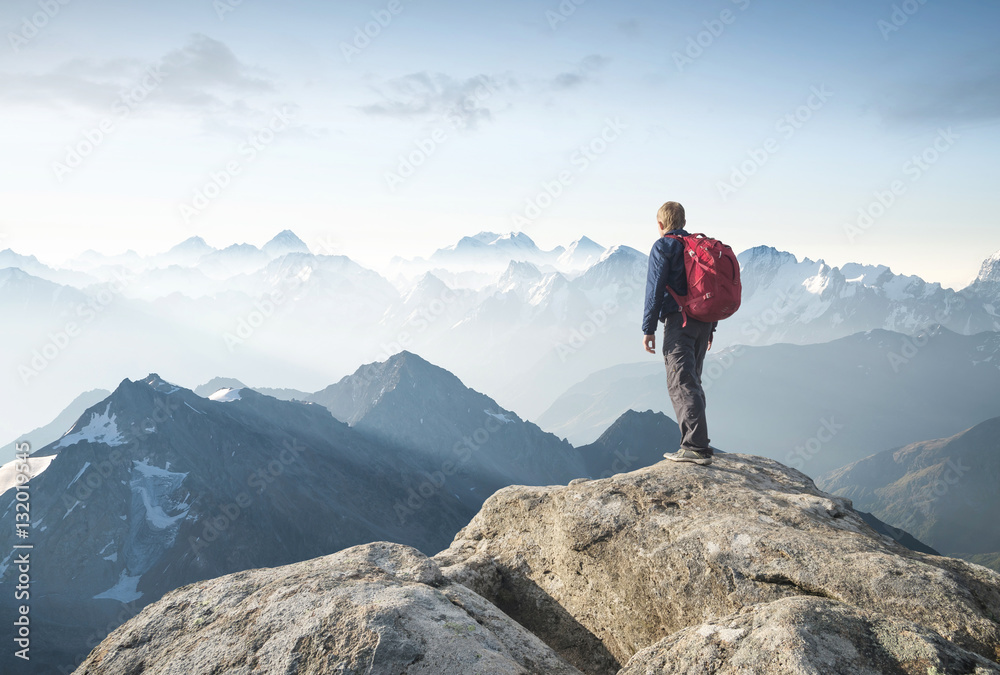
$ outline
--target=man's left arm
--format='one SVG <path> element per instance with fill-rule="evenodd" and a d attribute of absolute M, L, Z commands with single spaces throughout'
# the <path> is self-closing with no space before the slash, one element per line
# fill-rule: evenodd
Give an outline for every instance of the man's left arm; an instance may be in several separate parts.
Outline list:
<path fill-rule="evenodd" d="M 661 239 L 654 244 L 650 252 L 648 265 L 643 324 L 643 346 L 648 353 L 655 353 L 655 335 L 659 321 L 659 316 L 666 291 L 666 258 Z"/>

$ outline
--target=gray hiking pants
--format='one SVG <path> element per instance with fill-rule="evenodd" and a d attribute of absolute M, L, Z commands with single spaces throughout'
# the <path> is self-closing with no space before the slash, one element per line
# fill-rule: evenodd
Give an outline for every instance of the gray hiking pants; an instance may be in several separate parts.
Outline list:
<path fill-rule="evenodd" d="M 701 380 L 703 365 L 712 336 L 713 324 L 688 318 L 687 327 L 682 327 L 683 317 L 679 311 L 666 316 L 662 349 L 666 365 L 668 390 L 681 434 L 681 448 L 701 452 L 711 452 L 706 415 L 706 399 Z"/>

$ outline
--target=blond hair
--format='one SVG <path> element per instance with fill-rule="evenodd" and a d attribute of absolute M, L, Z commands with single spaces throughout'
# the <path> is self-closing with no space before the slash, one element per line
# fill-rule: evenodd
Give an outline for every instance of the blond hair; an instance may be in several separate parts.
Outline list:
<path fill-rule="evenodd" d="M 657 220 L 661 227 L 661 231 L 668 232 L 683 229 L 686 224 L 686 220 L 685 211 L 682 205 L 676 202 L 670 201 L 661 206 L 657 215 Z"/>

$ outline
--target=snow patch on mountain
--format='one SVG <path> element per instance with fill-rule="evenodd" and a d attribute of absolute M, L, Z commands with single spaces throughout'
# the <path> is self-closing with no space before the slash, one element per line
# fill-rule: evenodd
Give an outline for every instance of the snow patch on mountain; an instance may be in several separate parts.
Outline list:
<path fill-rule="evenodd" d="M 125 443 L 116 425 L 116 415 L 110 413 L 110 404 L 109 402 L 103 414 L 92 413 L 89 422 L 80 430 L 66 435 L 56 444 L 55 449 L 64 448 L 83 441 L 91 443 L 102 443 L 112 447 L 121 445 Z"/>
<path fill-rule="evenodd" d="M 493 413 L 488 410 L 484 410 L 485 413 L 491 417 L 500 421 L 505 424 L 509 424 L 514 422 L 515 420 L 510 419 L 506 414 L 500 413 Z"/>
<path fill-rule="evenodd" d="M 18 464 L 24 464 L 24 460 L 16 460 L 0 466 L 0 495 L 13 487 L 17 484 L 16 478 L 18 473 L 16 470 Z M 51 462 L 55 457 L 55 455 L 41 457 L 29 457 L 27 462 L 29 471 L 27 472 L 31 479 L 39 475 L 46 470 Z"/>
<path fill-rule="evenodd" d="M 219 402 L 229 402 L 236 401 L 241 399 L 240 393 L 241 389 L 227 388 L 223 388 L 210 395 L 208 399 Z"/>
<path fill-rule="evenodd" d="M 115 600 L 122 603 L 130 603 L 142 597 L 142 592 L 137 591 L 137 585 L 142 575 L 129 576 L 127 569 L 122 569 L 118 582 L 111 588 L 104 592 L 93 596 L 93 599 L 106 599 Z"/>
<path fill-rule="evenodd" d="M 66 488 L 68 490 L 83 474 L 86 470 L 91 464 L 88 460 L 77 473 L 74 477 L 69 483 Z"/>

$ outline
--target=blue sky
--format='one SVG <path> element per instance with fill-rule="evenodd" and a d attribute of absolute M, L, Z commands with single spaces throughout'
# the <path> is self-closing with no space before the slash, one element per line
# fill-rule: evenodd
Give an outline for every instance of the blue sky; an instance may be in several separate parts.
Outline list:
<path fill-rule="evenodd" d="M 983 259 L 1000 248 L 995 159 L 1000 153 L 1000 55 L 993 45 L 1000 23 L 1000 6 L 984 0 L 777 2 L 718 0 L 707 2 L 458 2 L 403 0 L 346 3 L 186 0 L 163 3 L 118 0 L 7 0 L 0 9 L 0 245 L 54 262 L 84 250 L 157 252 L 195 234 L 218 246 L 240 241 L 261 244 L 283 228 L 366 262 L 427 253 L 481 230 L 523 230 L 547 249 L 585 234 L 604 244 L 625 243 L 647 251 L 653 239 L 655 209 L 668 198 L 686 204 L 692 229 L 719 236 L 739 250 L 763 243 L 832 263 L 877 263 L 956 287 L 971 281 Z M 367 25 L 374 38 L 354 42 Z"/>

